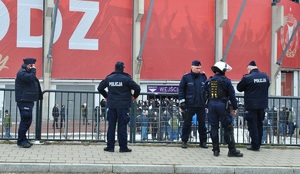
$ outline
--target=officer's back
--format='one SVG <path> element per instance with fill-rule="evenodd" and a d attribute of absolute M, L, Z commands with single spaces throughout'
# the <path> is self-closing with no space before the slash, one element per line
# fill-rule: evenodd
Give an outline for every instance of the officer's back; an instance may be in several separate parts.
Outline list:
<path fill-rule="evenodd" d="M 257 68 L 252 70 L 251 70 L 249 74 L 245 75 L 244 76 L 241 81 L 237 84 L 237 90 L 241 92 L 244 91 L 245 107 L 245 108 L 250 109 L 264 109 L 268 107 L 268 89 L 270 84 L 269 79 L 269 78 L 266 73 L 260 72 Z"/>
<path fill-rule="evenodd" d="M 131 107 L 131 100 L 132 98 L 131 89 L 135 91 L 134 96 L 135 97 L 139 96 L 140 90 L 140 86 L 133 81 L 130 75 L 122 71 L 118 71 L 118 69 L 124 70 L 123 69 L 124 65 L 121 61 L 119 64 L 117 62 L 116 67 L 116 71 L 110 74 L 100 83 L 98 87 L 98 91 L 106 98 L 107 97 L 109 103 L 108 104 L 110 108 L 127 108 Z M 108 88 L 108 93 L 104 90 L 107 86 Z M 120 66 L 120 68 L 117 67 Z"/>

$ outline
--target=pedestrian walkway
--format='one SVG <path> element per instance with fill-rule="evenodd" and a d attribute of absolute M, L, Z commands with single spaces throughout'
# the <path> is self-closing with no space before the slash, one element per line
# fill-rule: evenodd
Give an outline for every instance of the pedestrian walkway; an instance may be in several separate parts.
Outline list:
<path fill-rule="evenodd" d="M 227 157 L 227 147 L 221 147 L 221 152 L 219 157 L 214 157 L 211 146 L 207 149 L 200 148 L 195 145 L 191 145 L 186 149 L 182 149 L 179 144 L 129 144 L 129 147 L 134 151 L 130 153 L 120 153 L 117 145 L 115 152 L 104 152 L 105 143 L 70 143 L 64 142 L 49 144 L 36 144 L 27 149 L 20 148 L 15 144 L 3 144 L 7 141 L 3 141 L 0 145 L 0 173 L 30 173 L 34 172 L 39 173 L 67 173 L 71 172 L 82 173 L 173 173 L 221 173 L 234 174 L 255 173 L 259 174 L 290 173 L 296 174 L 300 173 L 300 147 L 262 147 L 259 152 L 249 151 L 242 147 L 238 148 L 245 156 L 241 158 Z"/>

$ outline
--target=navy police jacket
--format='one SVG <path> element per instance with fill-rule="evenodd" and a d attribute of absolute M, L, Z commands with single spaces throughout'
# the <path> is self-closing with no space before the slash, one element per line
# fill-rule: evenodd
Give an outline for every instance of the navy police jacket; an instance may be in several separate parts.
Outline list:
<path fill-rule="evenodd" d="M 222 92 L 223 93 L 221 98 L 215 99 L 221 102 L 226 102 L 229 100 L 231 104 L 233 110 L 234 110 L 238 109 L 236 96 L 235 95 L 235 91 L 232 85 L 231 80 L 226 77 L 226 76 L 219 74 L 215 74 L 215 75 L 209 78 L 205 83 L 205 92 L 208 93 L 210 85 L 209 83 L 213 80 L 221 80 L 222 82 L 220 86 L 219 85 L 218 88 L 220 87 Z M 208 98 L 209 101 L 211 99 L 209 95 Z"/>
<path fill-rule="evenodd" d="M 99 83 L 98 90 L 101 95 L 103 95 L 103 97 L 107 98 L 107 103 L 110 109 L 111 108 L 129 108 L 131 107 L 132 97 L 136 98 L 139 96 L 140 92 L 140 87 L 137 83 L 133 81 L 129 74 L 122 72 L 115 71 L 109 75 L 103 80 Z M 133 94 L 132 95 L 131 90 L 135 90 Z M 105 88 L 108 88 L 108 92 L 105 91 Z"/>
<path fill-rule="evenodd" d="M 203 93 L 204 91 L 204 84 L 207 79 L 206 75 L 201 73 L 197 74 L 191 72 L 184 75 L 183 76 L 180 82 L 179 87 L 179 100 L 185 100 L 186 107 L 190 108 L 191 107 L 204 107 Z"/>
<path fill-rule="evenodd" d="M 40 84 L 37 78 L 36 77 L 36 69 L 34 68 L 29 71 L 27 71 L 27 65 L 25 64 L 23 64 L 21 68 L 18 72 L 16 76 L 15 83 L 15 98 L 16 102 L 31 102 L 43 99 Z"/>
<path fill-rule="evenodd" d="M 270 85 L 269 78 L 267 74 L 261 72 L 257 69 L 250 70 L 250 74 L 244 75 L 240 82 L 237 85 L 237 89 L 240 93 L 244 91 L 244 100 L 245 108 L 248 109 L 263 109 L 268 108 L 268 89 Z"/>

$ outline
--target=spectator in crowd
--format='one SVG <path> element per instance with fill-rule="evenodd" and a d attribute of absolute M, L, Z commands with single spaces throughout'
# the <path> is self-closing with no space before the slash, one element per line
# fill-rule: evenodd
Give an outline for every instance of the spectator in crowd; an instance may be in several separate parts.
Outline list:
<path fill-rule="evenodd" d="M 254 61 L 251 61 L 247 67 L 248 74 L 244 75 L 241 80 L 237 85 L 237 90 L 240 92 L 244 92 L 245 118 L 247 121 L 248 130 L 250 134 L 251 140 L 251 145 L 247 146 L 247 150 L 259 151 L 262 140 L 263 130 L 263 120 L 265 116 L 265 111 L 268 107 L 268 91 L 270 84 L 268 75 L 264 73 L 259 71 Z"/>
<path fill-rule="evenodd" d="M 99 127 L 97 127 L 101 125 L 99 125 L 100 121 L 100 115 L 99 110 L 100 112 L 99 107 L 100 106 L 96 106 L 94 109 L 94 113 L 93 111 L 94 115 L 94 121 L 95 123 L 94 128 L 94 132 L 98 132 L 96 131 L 99 130 Z"/>
<path fill-rule="evenodd" d="M 268 114 L 269 113 L 265 112 L 265 117 L 263 121 L 263 131 L 262 140 L 261 144 L 265 144 L 269 141 L 267 141 L 269 134 L 270 122 L 268 118 Z"/>
<path fill-rule="evenodd" d="M 52 110 L 53 122 L 52 127 L 54 130 L 56 126 L 56 129 L 59 129 L 58 122 L 59 114 L 60 112 L 59 111 L 58 104 L 55 104 Z"/>
<path fill-rule="evenodd" d="M 4 119 L 5 136 L 7 138 L 12 138 L 11 134 L 10 133 L 10 129 L 12 125 L 11 120 L 11 116 L 8 111 L 9 110 L 5 110 Z"/>
<path fill-rule="evenodd" d="M 140 117 L 141 123 L 141 139 L 145 141 L 146 140 L 148 139 L 149 122 L 148 114 L 148 110 L 143 110 L 143 111 Z"/>
<path fill-rule="evenodd" d="M 183 124 L 184 120 L 183 122 L 184 114 L 185 114 L 181 108 L 179 107 L 179 111 L 178 115 L 179 113 L 178 117 L 179 121 L 179 125 L 178 134 L 179 138 L 182 137 L 182 128 Z M 179 104 L 177 105 L 179 106 Z"/>
<path fill-rule="evenodd" d="M 241 102 L 238 106 L 238 110 L 237 114 L 238 116 L 238 120 L 237 124 L 239 128 L 243 128 L 244 126 L 244 106 Z"/>
<path fill-rule="evenodd" d="M 32 111 L 34 104 L 35 101 L 44 99 L 43 98 L 42 93 L 39 81 L 36 76 L 36 66 L 35 68 L 36 59 L 32 58 L 27 58 L 23 59 L 23 63 L 24 62 L 17 74 L 16 76 L 15 83 L 15 99 L 20 112 L 21 120 L 19 124 L 17 144 L 19 147 L 26 148 L 30 148 L 33 144 L 29 142 L 26 136 L 26 133 L 29 129 L 31 125 L 32 121 Z"/>
<path fill-rule="evenodd" d="M 164 110 L 160 118 L 161 118 L 160 121 L 160 129 L 159 127 L 160 135 L 159 140 L 163 140 L 163 139 L 167 140 L 168 138 L 168 121 L 171 117 L 169 112 L 166 110 Z"/>
<path fill-rule="evenodd" d="M 82 106 L 81 104 L 82 121 L 84 126 L 87 122 L 87 125 L 90 125 L 89 121 L 88 123 L 87 114 L 88 114 L 87 105 L 85 102 Z"/>
<path fill-rule="evenodd" d="M 191 132 L 192 118 L 194 114 L 197 114 L 197 119 L 199 124 L 198 128 L 200 143 L 200 148 L 208 148 L 207 143 L 207 135 L 205 123 L 206 114 L 205 111 L 205 107 L 203 97 L 204 88 L 204 84 L 207 79 L 206 75 L 202 72 L 200 72 L 201 68 L 201 64 L 199 60 L 192 61 L 191 69 L 190 73 L 185 74 L 181 79 L 179 86 L 179 96 L 180 106 L 183 111 L 186 112 L 183 125 L 182 134 L 182 148 L 187 148 L 187 142 L 189 138 Z"/>
<path fill-rule="evenodd" d="M 192 130 L 191 128 L 192 132 L 191 131 L 192 134 L 192 138 L 198 139 L 197 138 L 197 129 L 198 127 L 197 114 L 194 114 L 192 118 Z"/>
<path fill-rule="evenodd" d="M 234 89 L 230 80 L 225 76 L 225 72 L 229 71 L 232 69 L 227 63 L 219 61 L 215 63 L 211 68 L 215 75 L 211 77 L 205 82 L 205 93 L 204 98 L 207 99 L 208 113 L 208 121 L 211 126 L 211 133 L 210 133 L 212 141 L 213 147 L 213 155 L 218 157 L 220 152 L 219 143 L 219 121 L 224 129 L 224 139 L 228 146 L 229 151 L 228 152 L 228 157 L 243 157 L 243 155 L 240 151 L 236 149 L 235 144 L 234 137 L 233 118 L 231 114 L 236 115 L 238 107 Z M 230 101 L 231 106 L 228 105 Z"/>
<path fill-rule="evenodd" d="M 137 105 L 138 108 L 142 108 L 143 104 L 143 101 L 142 100 L 138 100 Z"/>
<path fill-rule="evenodd" d="M 61 128 L 65 127 L 65 118 L 66 114 L 65 109 L 65 105 L 62 105 L 61 107 L 60 114 L 61 118 L 60 116 L 60 126 Z"/>
<path fill-rule="evenodd" d="M 150 120 L 151 132 L 151 134 L 152 140 L 156 140 L 157 139 L 158 125 L 159 118 L 158 117 L 158 112 L 156 111 L 154 111 L 149 120 Z"/>
<path fill-rule="evenodd" d="M 286 106 L 285 108 L 285 105 L 282 105 L 282 106 L 279 113 L 279 135 L 283 136 L 284 137 L 285 137 L 287 133 L 287 129 L 289 114 L 289 110 Z"/>
<path fill-rule="evenodd" d="M 293 108 L 290 108 L 289 110 L 288 125 L 288 132 L 290 137 L 292 137 L 294 133 L 294 131 L 296 127 L 296 115 L 294 111 L 293 112 Z"/>
<path fill-rule="evenodd" d="M 101 119 L 103 119 L 103 121 L 106 117 L 106 100 L 105 99 L 101 99 L 100 103 L 101 111 Z"/>
<path fill-rule="evenodd" d="M 127 146 L 127 125 L 131 119 L 128 115 L 128 111 L 131 106 L 132 100 L 136 100 L 140 93 L 141 88 L 137 83 L 133 81 L 130 75 L 124 72 L 125 67 L 123 62 L 117 62 L 115 65 L 115 71 L 107 76 L 104 80 L 101 81 L 97 89 L 101 95 L 105 98 L 108 103 L 108 120 L 109 122 L 107 134 L 107 147 L 104 148 L 104 151 L 110 152 L 114 152 L 115 142 L 115 134 L 116 124 L 118 121 L 118 140 L 120 148 L 118 152 L 129 152 L 133 151 Z M 104 89 L 108 87 L 108 92 Z M 131 93 L 132 89 L 134 92 L 133 94 Z"/>
<path fill-rule="evenodd" d="M 175 114 L 173 114 L 171 118 L 170 118 L 168 122 L 169 126 L 169 131 L 170 141 L 178 140 L 178 134 L 179 124 L 179 120 Z"/>

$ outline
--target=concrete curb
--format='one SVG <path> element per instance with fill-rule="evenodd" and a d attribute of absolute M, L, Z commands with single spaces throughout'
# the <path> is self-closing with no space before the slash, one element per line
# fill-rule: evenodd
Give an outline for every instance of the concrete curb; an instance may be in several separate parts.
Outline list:
<path fill-rule="evenodd" d="M 217 173 L 236 174 L 242 174 L 246 173 L 257 174 L 296 174 L 300 173 L 300 167 L 257 167 L 235 166 L 204 166 L 182 165 L 142 165 L 120 164 L 59 164 L 37 163 L 0 163 L 0 172 L 15 172 L 24 173 L 28 172 L 45 173 L 95 173 L 107 172 L 118 173 L 164 173 L 168 174 L 173 173 L 200 173 L 213 174 Z"/>

